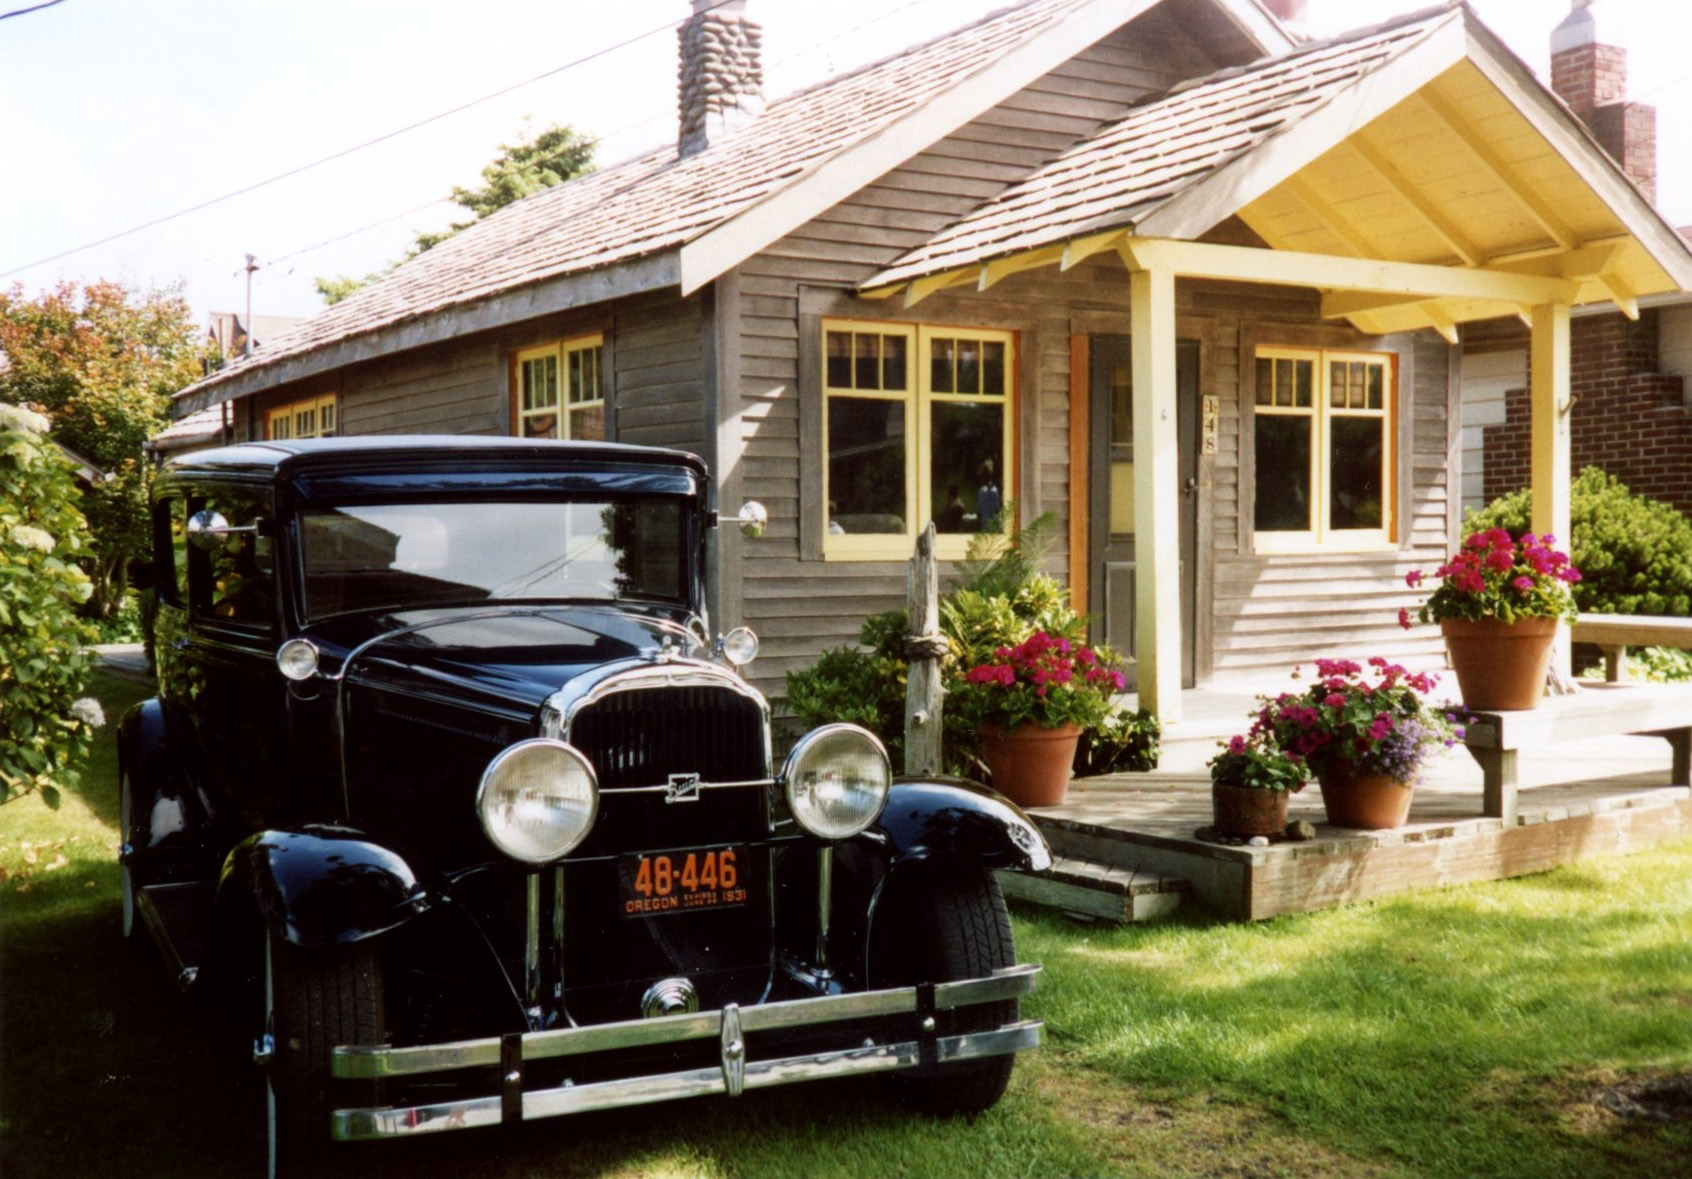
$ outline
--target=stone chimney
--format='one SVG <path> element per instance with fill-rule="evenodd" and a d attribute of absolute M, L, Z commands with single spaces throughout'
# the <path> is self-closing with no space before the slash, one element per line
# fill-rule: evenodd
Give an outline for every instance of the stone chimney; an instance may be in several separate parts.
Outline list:
<path fill-rule="evenodd" d="M 745 0 L 692 0 L 693 15 L 679 29 L 680 59 L 678 93 L 679 122 L 678 151 L 683 158 L 701 151 L 728 131 L 756 117 L 764 109 L 761 55 L 762 28 L 745 16 Z"/>
<path fill-rule="evenodd" d="M 1572 0 L 1571 12 L 1551 34 L 1551 87 L 1588 127 L 1598 141 L 1654 204 L 1656 193 L 1657 156 L 1656 147 L 1656 111 L 1653 106 L 1627 101 L 1627 49 L 1607 42 L 1599 30 L 1604 18 L 1598 0 Z"/>

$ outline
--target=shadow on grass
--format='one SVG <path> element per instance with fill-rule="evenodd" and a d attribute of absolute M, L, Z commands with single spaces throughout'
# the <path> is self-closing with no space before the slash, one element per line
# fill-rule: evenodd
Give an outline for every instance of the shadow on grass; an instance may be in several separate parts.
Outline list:
<path fill-rule="evenodd" d="M 1692 969 L 1683 901 L 1677 920 L 1650 906 L 1585 901 L 1583 881 L 1518 885 L 1508 903 L 1477 905 L 1468 892 L 1432 893 L 1369 908 L 1284 919 L 1255 926 L 1226 926 L 1199 919 L 1087 938 L 1085 962 L 1065 961 L 1061 937 L 1047 919 L 1037 919 L 1032 956 L 1047 955 L 1048 984 L 1037 1002 L 1057 1038 L 1086 1063 L 1124 1081 L 1184 1093 L 1212 1089 L 1273 1110 L 1296 1132 L 1357 1158 L 1380 1158 L 1435 1175 L 1529 1176 L 1687 1174 L 1692 1124 L 1646 1126 L 1570 1115 L 1565 1096 L 1570 1080 L 1602 1068 L 1625 1072 L 1692 1064 L 1692 1016 L 1683 1000 Z"/>
<path fill-rule="evenodd" d="M 0 1040 L 6 1047 L 0 1078 L 0 1173 L 11 1179 L 77 1176 L 255 1176 L 262 1173 L 262 1094 L 253 1069 L 237 1059 L 230 1027 L 213 1012 L 176 993 L 149 945 L 123 945 L 114 902 L 115 867 L 93 864 L 56 873 L 55 891 L 9 897 L 0 936 Z M 973 1121 L 936 1122 L 901 1110 L 875 1081 L 817 1083 L 726 1100 L 710 1098 L 533 1123 L 508 1130 L 470 1131 L 409 1142 L 336 1148 L 320 1175 L 361 1179 L 386 1175 L 471 1174 L 479 1176 L 716 1175 L 783 1176 L 1097 1174 L 1102 1168 L 1084 1133 L 1049 1118 L 1024 1075 L 1003 1105 Z"/>

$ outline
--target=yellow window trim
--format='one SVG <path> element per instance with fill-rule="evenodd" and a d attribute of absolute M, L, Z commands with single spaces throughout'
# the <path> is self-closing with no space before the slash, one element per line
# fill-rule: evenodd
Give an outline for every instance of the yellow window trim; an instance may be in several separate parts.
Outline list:
<path fill-rule="evenodd" d="M 604 333 L 599 332 L 572 337 L 515 352 L 512 359 L 511 430 L 514 436 L 524 437 L 523 424 L 526 419 L 551 415 L 558 417 L 555 437 L 567 439 L 576 436 L 572 424 L 579 414 L 605 406 L 603 359 Z M 556 361 L 556 398 L 550 404 L 534 409 L 523 406 L 523 368 L 526 363 L 551 358 Z M 596 396 L 571 401 L 569 375 L 573 357 L 585 369 L 591 368 Z"/>
<path fill-rule="evenodd" d="M 1016 486 L 1017 333 L 1010 330 L 939 324 L 916 324 L 894 321 L 828 318 L 821 321 L 822 459 L 824 538 L 824 561 L 908 561 L 914 549 L 917 532 L 934 514 L 931 491 L 931 418 L 927 410 L 931 405 L 981 403 L 1004 405 L 1004 439 L 999 463 L 1001 495 L 1006 504 L 1014 498 L 1008 490 Z M 832 395 L 905 404 L 905 528 L 902 533 L 829 534 L 829 465 L 828 401 Z M 829 384 L 827 338 L 830 331 L 866 333 L 905 338 L 906 389 L 902 390 L 859 389 Z M 930 388 L 933 341 L 937 338 L 997 342 L 1005 346 L 1004 392 L 1000 394 L 933 392 Z M 936 557 L 945 560 L 963 560 L 973 534 L 945 533 L 936 536 Z"/>
<path fill-rule="evenodd" d="M 1253 422 L 1259 416 L 1305 417 L 1313 420 L 1309 477 L 1313 510 L 1318 510 L 1315 529 L 1274 531 L 1254 530 L 1254 551 L 1264 555 L 1304 553 L 1394 551 L 1397 546 L 1397 507 L 1399 468 L 1396 424 L 1399 401 L 1397 359 L 1396 354 L 1350 350 L 1259 346 L 1252 360 L 1308 360 L 1314 363 L 1310 407 L 1253 404 Z M 1330 473 L 1326 459 L 1330 446 L 1330 423 L 1333 416 L 1375 418 L 1383 421 L 1382 502 L 1382 527 L 1375 529 L 1328 529 L 1323 526 L 1330 490 Z M 1335 362 L 1362 362 L 1384 368 L 1382 409 L 1330 406 L 1331 365 Z"/>
<path fill-rule="evenodd" d="M 333 436 L 338 433 L 338 394 L 329 394 L 299 400 L 269 409 L 265 414 L 265 440 L 283 440 Z M 302 420 L 306 414 L 310 414 L 309 428 Z"/>

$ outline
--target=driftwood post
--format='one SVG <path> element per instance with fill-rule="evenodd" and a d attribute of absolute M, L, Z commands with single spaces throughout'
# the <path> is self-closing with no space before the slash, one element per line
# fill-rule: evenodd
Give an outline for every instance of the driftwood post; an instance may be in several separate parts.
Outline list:
<path fill-rule="evenodd" d="M 907 592 L 908 633 L 904 649 L 909 662 L 905 716 L 904 772 L 909 775 L 939 774 L 942 770 L 943 692 L 940 661 L 948 646 L 940 632 L 938 612 L 938 576 L 935 555 L 935 526 L 931 521 L 918 538 L 916 551 L 908 571 Z"/>

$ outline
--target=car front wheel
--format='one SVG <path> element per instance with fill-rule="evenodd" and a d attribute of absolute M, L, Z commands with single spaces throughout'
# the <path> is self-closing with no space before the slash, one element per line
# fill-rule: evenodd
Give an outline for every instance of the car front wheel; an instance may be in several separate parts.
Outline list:
<path fill-rule="evenodd" d="M 878 905 L 871 945 L 871 985 L 879 988 L 982 977 L 1015 963 L 1014 935 L 1000 890 L 992 874 L 972 864 L 940 863 L 913 868 Z M 977 1113 L 994 1105 L 1004 1093 L 1014 1065 L 1014 1055 L 1002 1055 L 904 1071 L 892 1077 L 902 1100 L 928 1112 L 947 1116 Z M 993 1029 L 1018 1019 L 1018 1001 L 1013 999 L 937 1013 L 938 1033 L 942 1037 Z"/>
<path fill-rule="evenodd" d="M 266 1115 L 269 1175 L 302 1173 L 330 1142 L 330 1117 L 333 1107 L 330 1076 L 330 1056 L 336 1045 L 381 1043 L 384 1035 L 383 989 L 380 958 L 367 942 L 305 951 L 272 935 L 266 940 L 264 978 L 264 1023 L 254 1052 L 266 1065 Z"/>

